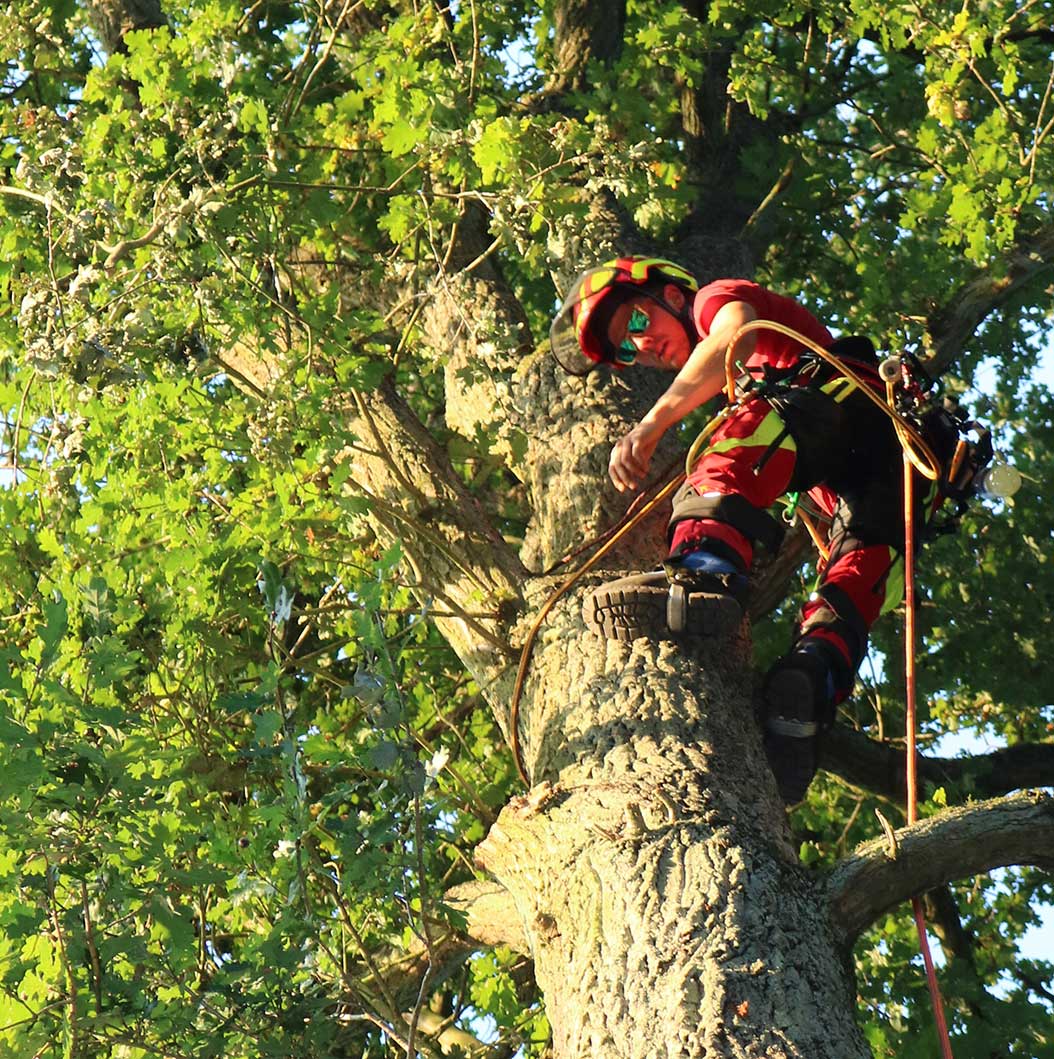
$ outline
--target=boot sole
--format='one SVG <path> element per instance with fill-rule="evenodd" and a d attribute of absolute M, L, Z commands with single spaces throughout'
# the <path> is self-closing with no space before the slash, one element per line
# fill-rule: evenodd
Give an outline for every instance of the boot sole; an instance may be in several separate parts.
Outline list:
<path fill-rule="evenodd" d="M 815 721 L 804 721 L 795 716 L 801 712 L 803 703 L 811 704 L 815 693 L 810 678 L 802 671 L 789 668 L 773 673 L 766 684 L 764 695 L 766 714 L 763 745 L 782 799 L 787 806 L 795 805 L 803 799 L 817 769 L 817 750 L 818 726 Z"/>
<path fill-rule="evenodd" d="M 684 628 L 674 631 L 668 621 L 671 604 L 669 586 L 663 574 L 630 576 L 598 587 L 586 599 L 583 610 L 584 623 L 592 631 L 606 638 L 626 643 L 640 638 L 677 641 L 694 637 L 715 638 L 729 636 L 739 629 L 744 614 L 740 603 L 731 596 L 717 593 L 678 591 L 681 610 L 679 622 Z"/>

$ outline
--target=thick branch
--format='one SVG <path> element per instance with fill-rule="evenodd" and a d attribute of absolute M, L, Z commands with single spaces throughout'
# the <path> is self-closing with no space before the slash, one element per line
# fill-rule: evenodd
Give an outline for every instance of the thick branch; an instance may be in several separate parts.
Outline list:
<path fill-rule="evenodd" d="M 354 477 L 373 502 L 373 516 L 393 538 L 398 536 L 419 580 L 421 592 L 467 613 L 478 613 L 518 599 L 526 572 L 473 496 L 465 489 L 445 453 L 389 382 L 371 393 L 368 400 L 360 397 L 349 411 L 352 424 L 368 450 L 354 453 Z M 494 619 L 461 618 L 436 620 L 448 640 L 477 679 L 507 664 L 508 658 L 499 656 L 506 638 L 504 623 L 496 613 Z"/>
<path fill-rule="evenodd" d="M 1016 790 L 1054 786 L 1054 743 L 1021 744 L 980 755 L 952 758 L 930 758 L 919 755 L 917 759 L 918 774 L 922 785 L 943 786 L 954 785 L 977 797 L 990 798 L 1002 796 Z M 902 803 L 906 793 L 906 762 L 902 751 L 841 726 L 836 726 L 826 735 L 821 751 L 820 762 L 823 768 L 853 785 Z"/>
<path fill-rule="evenodd" d="M 407 946 L 395 945 L 373 951 L 357 968 L 367 982 L 382 990 L 396 1007 L 402 1008 L 413 1003 L 422 979 L 431 964 L 432 988 L 438 988 L 461 968 L 471 954 L 483 948 L 504 945 L 521 954 L 530 955 L 530 950 L 520 917 L 509 893 L 498 883 L 491 881 L 472 881 L 455 886 L 442 895 L 442 903 L 465 918 L 464 929 L 455 929 L 444 919 L 430 918 L 431 947 L 421 934 L 414 935 Z"/>
<path fill-rule="evenodd" d="M 1005 275 L 994 275 L 991 269 L 982 269 L 960 286 L 945 305 L 930 315 L 928 326 L 931 353 L 925 366 L 932 377 L 939 377 L 959 355 L 980 324 L 1021 288 L 1054 266 L 1054 226 L 1050 226 L 1033 235 L 1022 238 L 1008 255 Z"/>
<path fill-rule="evenodd" d="M 838 864 L 829 877 L 827 888 L 835 926 L 849 944 L 870 924 L 895 905 L 956 879 L 1011 865 L 1031 865 L 1054 870 L 1054 798 L 1042 792 L 1030 792 L 1004 800 L 995 800 L 946 811 L 938 816 L 896 831 L 896 847 L 892 851 L 886 838 L 869 842 Z"/>
<path fill-rule="evenodd" d="M 168 24 L 159 0 L 95 0 L 89 6 L 89 16 L 107 54 L 113 54 L 125 51 L 124 37 L 128 31 L 157 28 Z"/>

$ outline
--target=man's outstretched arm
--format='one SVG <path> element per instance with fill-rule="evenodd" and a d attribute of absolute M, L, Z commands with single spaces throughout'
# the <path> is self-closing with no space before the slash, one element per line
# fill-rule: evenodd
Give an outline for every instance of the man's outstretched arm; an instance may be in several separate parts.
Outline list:
<path fill-rule="evenodd" d="M 619 492 L 638 488 L 645 477 L 655 448 L 665 432 L 692 411 L 718 394 L 725 384 L 724 363 L 728 345 L 736 331 L 744 324 L 757 318 L 755 310 L 747 302 L 735 301 L 723 305 L 714 317 L 709 335 L 696 345 L 689 357 L 668 388 L 639 423 L 614 446 L 609 461 L 609 475 Z M 745 360 L 754 351 L 755 337 L 751 332 L 736 345 Z"/>

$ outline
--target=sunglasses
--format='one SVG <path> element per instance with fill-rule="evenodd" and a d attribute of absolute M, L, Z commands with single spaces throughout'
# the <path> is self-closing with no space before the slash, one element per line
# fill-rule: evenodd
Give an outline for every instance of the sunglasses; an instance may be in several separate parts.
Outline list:
<path fill-rule="evenodd" d="M 626 335 L 620 344 L 617 356 L 618 363 L 632 365 L 636 359 L 638 352 L 637 348 L 632 340 L 632 336 L 640 335 L 646 332 L 650 322 L 648 314 L 640 308 L 633 308 L 627 327 Z"/>

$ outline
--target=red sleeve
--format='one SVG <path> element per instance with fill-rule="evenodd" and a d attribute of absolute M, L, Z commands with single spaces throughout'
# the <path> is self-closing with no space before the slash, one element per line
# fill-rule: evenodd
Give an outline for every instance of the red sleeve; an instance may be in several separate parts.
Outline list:
<path fill-rule="evenodd" d="M 693 302 L 693 318 L 701 338 L 709 335 L 713 319 L 722 307 L 730 302 L 741 301 L 750 305 L 759 320 L 772 321 L 793 329 L 820 346 L 827 347 L 833 340 L 832 334 L 808 310 L 792 299 L 772 292 L 750 281 L 742 279 L 723 279 L 709 284 L 698 291 Z M 789 367 L 796 362 L 804 348 L 795 340 L 774 330 L 756 330 L 755 350 L 747 362 L 748 367 L 766 363 L 779 367 Z"/>
<path fill-rule="evenodd" d="M 711 283 L 701 288 L 696 294 L 693 307 L 696 326 L 701 336 L 708 335 L 714 317 L 723 306 L 732 302 L 741 301 L 749 303 L 759 317 L 763 315 L 760 296 L 764 294 L 763 288 L 751 281 L 740 279 L 723 279 Z"/>

